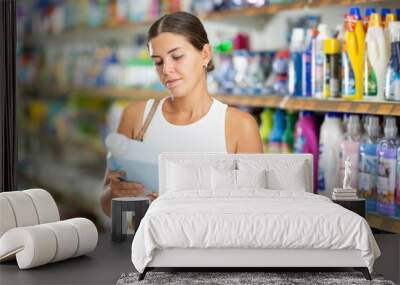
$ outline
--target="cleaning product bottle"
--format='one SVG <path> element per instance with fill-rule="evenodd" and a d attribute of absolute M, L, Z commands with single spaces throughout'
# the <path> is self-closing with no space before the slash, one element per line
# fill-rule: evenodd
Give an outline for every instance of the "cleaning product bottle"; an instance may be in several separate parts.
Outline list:
<path fill-rule="evenodd" d="M 365 32 L 367 32 L 370 19 L 370 16 L 375 13 L 377 13 L 375 8 L 369 7 L 367 9 L 366 7 L 365 17 L 363 19 L 363 24 Z"/>
<path fill-rule="evenodd" d="M 302 96 L 302 53 L 304 45 L 304 30 L 301 28 L 294 28 L 292 32 L 290 47 L 290 58 L 288 70 L 288 84 L 289 94 L 292 96 Z"/>
<path fill-rule="evenodd" d="M 382 21 L 383 26 L 386 26 L 386 16 L 391 13 L 391 9 L 389 8 L 382 8 L 380 13 Z"/>
<path fill-rule="evenodd" d="M 351 181 L 351 187 L 357 190 L 358 182 L 358 172 L 359 152 L 359 148 L 361 137 L 361 130 L 360 119 L 358 115 L 351 114 L 349 117 L 347 125 L 346 132 L 342 141 L 340 145 L 340 183 L 344 182 L 343 181 L 344 175 L 344 163 L 347 158 L 350 158 L 351 164 L 351 174 L 352 172 Z"/>
<path fill-rule="evenodd" d="M 317 178 L 318 170 L 318 130 L 315 117 L 313 113 L 309 111 L 301 111 L 299 115 L 299 119 L 295 125 L 295 134 L 294 153 L 309 153 L 313 155 L 313 183 L 314 193 L 318 192 L 317 191 L 317 186 L 318 176 Z"/>
<path fill-rule="evenodd" d="M 366 47 L 364 78 L 364 99 L 371 100 L 384 100 L 384 87 L 386 70 L 389 58 L 388 51 L 386 44 L 384 33 L 381 23 L 380 14 L 375 13 L 370 16 L 370 20 L 367 34 L 365 39 Z"/>
<path fill-rule="evenodd" d="M 261 117 L 260 134 L 261 138 L 263 142 L 263 149 L 264 153 L 267 153 L 268 151 L 269 137 L 272 129 L 273 123 L 273 113 L 271 109 L 269 108 L 265 108 L 261 114 L 260 117 Z"/>
<path fill-rule="evenodd" d="M 391 35 L 391 53 L 389 63 L 386 74 L 385 87 L 385 100 L 400 101 L 400 22 L 391 22 L 389 27 Z"/>
<path fill-rule="evenodd" d="M 282 139 L 285 128 L 285 113 L 282 109 L 277 109 L 274 114 L 273 117 L 273 125 L 272 130 L 269 137 L 269 145 L 268 149 L 270 153 L 280 153 L 282 149 Z"/>
<path fill-rule="evenodd" d="M 325 58 L 324 49 L 324 42 L 330 35 L 327 24 L 318 24 L 318 35 L 315 40 L 315 47 L 313 50 L 312 61 L 312 96 L 318 98 L 323 98 L 324 82 L 324 62 Z"/>
<path fill-rule="evenodd" d="M 386 15 L 385 21 L 383 25 L 383 29 L 384 31 L 386 44 L 387 52 L 388 56 L 390 56 L 390 51 L 391 39 L 389 27 L 391 22 L 392 22 L 396 21 L 396 17 L 395 14 L 389 13 Z"/>
<path fill-rule="evenodd" d="M 364 67 L 363 63 L 364 61 L 365 39 L 365 34 L 363 26 L 360 12 L 359 8 L 350 8 L 349 15 L 349 19 L 346 31 L 345 38 L 345 44 L 349 60 L 354 74 L 355 90 L 346 90 L 342 96 L 344 98 L 353 100 L 362 99 L 363 91 L 363 71 Z"/>
<path fill-rule="evenodd" d="M 312 93 L 312 72 L 316 69 L 312 67 L 312 63 L 316 62 L 312 58 L 315 54 L 315 42 L 318 30 L 314 28 L 307 31 L 307 35 L 305 47 L 304 51 L 302 53 L 302 97 L 311 97 Z"/>
<path fill-rule="evenodd" d="M 400 145 L 397 149 L 397 155 L 396 174 L 396 191 L 395 195 L 396 203 L 396 217 L 400 217 L 400 158 Z"/>
<path fill-rule="evenodd" d="M 323 76 L 323 98 L 336 98 L 340 97 L 340 69 L 339 40 L 332 38 L 327 38 L 324 42 L 324 53 Z"/>
<path fill-rule="evenodd" d="M 398 140 L 397 135 L 398 131 L 395 117 L 390 117 L 388 116 L 384 118 L 385 122 L 384 127 L 384 138 L 379 141 L 377 148 L 378 169 L 377 188 L 377 209 L 378 213 L 391 216 L 395 216 L 395 197 L 396 167 Z"/>
<path fill-rule="evenodd" d="M 329 112 L 326 114 L 320 130 L 319 149 L 318 176 L 318 193 L 326 196 L 330 198 L 332 195 L 333 189 L 340 186 L 339 178 L 340 158 L 340 144 L 343 139 L 343 131 L 341 119 L 339 113 Z"/>
<path fill-rule="evenodd" d="M 367 116 L 365 128 L 366 132 L 362 139 L 360 144 L 359 179 L 358 189 L 360 198 L 365 198 L 367 202 L 367 209 L 369 213 L 371 211 L 376 212 L 377 187 L 376 188 L 377 178 L 377 144 L 380 138 L 380 130 L 379 117 L 375 116 Z"/>
<path fill-rule="evenodd" d="M 344 25 L 342 29 L 339 29 L 338 39 L 342 42 L 341 65 L 341 94 L 342 96 L 346 94 L 351 96 L 355 96 L 355 83 L 354 72 L 349 59 L 346 42 L 346 36 L 348 28 L 350 24 L 350 15 L 346 13 Z"/>
<path fill-rule="evenodd" d="M 293 112 L 287 112 L 286 115 L 286 126 L 282 139 L 282 153 L 293 153 L 294 139 L 294 130 L 295 124 L 297 120 L 297 115 Z"/>

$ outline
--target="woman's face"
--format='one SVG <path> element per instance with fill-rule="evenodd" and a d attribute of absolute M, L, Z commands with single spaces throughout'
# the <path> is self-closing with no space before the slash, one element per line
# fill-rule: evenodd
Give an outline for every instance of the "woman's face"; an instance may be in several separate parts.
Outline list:
<path fill-rule="evenodd" d="M 203 81 L 205 85 L 205 72 L 204 65 L 210 61 L 211 57 L 210 46 L 206 44 L 202 51 L 199 51 L 188 42 L 184 36 L 166 32 L 160 34 L 149 41 L 149 51 L 154 63 L 161 82 L 174 97 L 181 97 L 187 95 Z"/>

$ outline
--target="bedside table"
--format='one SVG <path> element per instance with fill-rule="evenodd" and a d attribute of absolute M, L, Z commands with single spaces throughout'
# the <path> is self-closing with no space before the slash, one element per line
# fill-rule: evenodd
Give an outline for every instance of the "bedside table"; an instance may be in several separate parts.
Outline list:
<path fill-rule="evenodd" d="M 146 197 L 125 197 L 121 198 L 112 198 L 112 230 L 111 235 L 113 241 L 122 241 L 126 240 L 129 233 L 127 215 L 129 211 L 134 217 L 134 222 L 133 226 L 136 234 L 136 231 L 149 206 L 150 200 Z"/>
<path fill-rule="evenodd" d="M 333 202 L 338 204 L 345 208 L 354 212 L 358 214 L 364 218 L 366 218 L 366 201 L 365 199 L 359 198 L 360 199 L 348 200 L 336 200 L 332 199 Z"/>

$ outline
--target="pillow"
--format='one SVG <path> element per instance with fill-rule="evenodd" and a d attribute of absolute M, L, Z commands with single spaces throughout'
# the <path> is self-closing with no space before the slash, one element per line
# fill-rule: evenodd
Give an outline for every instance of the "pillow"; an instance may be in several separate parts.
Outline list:
<path fill-rule="evenodd" d="M 224 169 L 220 169 L 212 168 L 211 173 L 211 187 L 213 190 L 220 189 L 226 189 L 235 190 L 236 188 L 236 170 Z"/>
<path fill-rule="evenodd" d="M 202 166 L 184 165 L 170 162 L 168 166 L 168 170 L 167 189 L 171 191 L 183 191 L 191 189 L 210 189 L 211 185 L 211 167 Z"/>
<path fill-rule="evenodd" d="M 309 181 L 307 169 L 308 165 L 305 160 L 301 159 L 286 158 L 268 159 L 241 159 L 238 160 L 238 170 L 249 170 L 253 171 L 266 169 L 267 188 L 274 190 L 305 191 L 308 189 Z"/>
<path fill-rule="evenodd" d="M 236 170 L 237 182 L 237 186 L 239 189 L 242 188 L 267 188 L 267 171 L 264 169 L 260 170 Z"/>

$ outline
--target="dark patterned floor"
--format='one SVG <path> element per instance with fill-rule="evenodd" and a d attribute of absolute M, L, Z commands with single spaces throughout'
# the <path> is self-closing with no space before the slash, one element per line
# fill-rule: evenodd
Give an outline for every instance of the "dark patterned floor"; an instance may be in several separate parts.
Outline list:
<path fill-rule="evenodd" d="M 212 284 L 231 285 L 235 284 L 239 285 L 246 284 L 268 284 L 291 285 L 304 284 L 351 285 L 365 284 L 388 285 L 396 285 L 392 281 L 384 280 L 381 275 L 372 275 L 373 281 L 366 280 L 361 272 L 148 272 L 144 280 L 138 281 L 139 273 L 134 273 L 122 274 L 116 285 L 151 284 L 155 284 L 159 285 L 168 284 L 176 285 L 193 284 Z"/>

